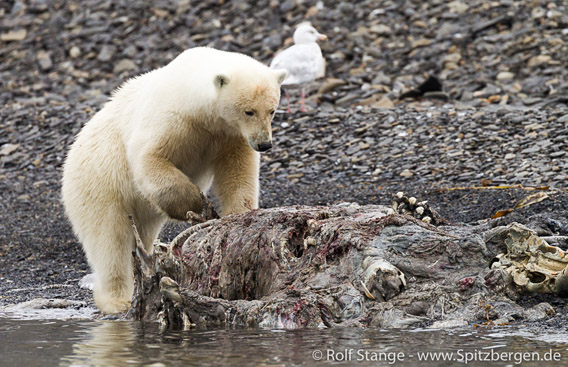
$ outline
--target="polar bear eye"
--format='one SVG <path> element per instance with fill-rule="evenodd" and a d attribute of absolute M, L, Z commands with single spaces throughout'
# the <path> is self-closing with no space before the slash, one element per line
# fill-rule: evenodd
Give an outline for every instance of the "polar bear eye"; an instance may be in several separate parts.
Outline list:
<path fill-rule="evenodd" d="M 271 115 L 273 115 L 275 112 L 275 110 L 272 110 L 268 113 Z"/>
<path fill-rule="evenodd" d="M 248 116 L 254 116 L 254 111 L 245 111 L 245 114 Z"/>

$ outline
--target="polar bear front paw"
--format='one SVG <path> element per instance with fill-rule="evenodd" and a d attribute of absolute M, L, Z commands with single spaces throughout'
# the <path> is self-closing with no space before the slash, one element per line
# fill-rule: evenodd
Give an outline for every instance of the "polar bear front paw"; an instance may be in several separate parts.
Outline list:
<path fill-rule="evenodd" d="M 204 203 L 202 200 L 202 195 L 197 186 L 192 184 L 188 185 L 173 185 L 169 187 L 161 189 L 155 196 L 155 199 L 159 207 L 171 218 L 184 221 L 189 219 L 187 216 L 187 212 L 201 213 L 203 209 Z"/>

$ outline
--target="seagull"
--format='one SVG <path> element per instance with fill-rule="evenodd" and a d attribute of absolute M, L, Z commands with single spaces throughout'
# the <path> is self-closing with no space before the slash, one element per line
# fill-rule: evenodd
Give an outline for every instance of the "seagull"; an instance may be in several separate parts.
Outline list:
<path fill-rule="evenodd" d="M 301 89 L 301 111 L 306 113 L 305 104 L 305 94 L 304 89 L 305 85 L 320 77 L 323 77 L 325 73 L 325 62 L 320 48 L 316 41 L 319 40 L 326 40 L 327 36 L 318 32 L 314 27 L 307 23 L 303 23 L 298 26 L 293 37 L 294 45 L 277 54 L 271 63 L 269 68 L 276 69 L 287 69 L 288 75 L 281 85 L 285 89 L 288 106 L 287 112 L 291 113 L 290 104 L 290 96 L 287 89 Z"/>

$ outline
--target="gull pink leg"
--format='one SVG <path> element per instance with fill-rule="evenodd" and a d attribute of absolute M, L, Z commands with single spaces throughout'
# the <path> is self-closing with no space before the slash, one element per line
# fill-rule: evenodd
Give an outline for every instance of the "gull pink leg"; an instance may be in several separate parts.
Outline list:
<path fill-rule="evenodd" d="M 303 87 L 301 90 L 301 112 L 306 112 L 305 105 L 305 93 Z"/>
<path fill-rule="evenodd" d="M 287 113 L 291 113 L 290 102 L 290 95 L 288 91 L 285 91 L 287 103 Z"/>

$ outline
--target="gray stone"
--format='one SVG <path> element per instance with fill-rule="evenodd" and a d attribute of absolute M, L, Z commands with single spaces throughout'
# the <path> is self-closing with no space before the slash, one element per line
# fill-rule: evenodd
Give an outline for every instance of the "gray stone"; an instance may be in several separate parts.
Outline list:
<path fill-rule="evenodd" d="M 44 51 L 40 51 L 37 53 L 37 57 L 40 68 L 45 71 L 46 70 L 50 70 L 53 65 L 51 58 L 49 53 Z"/>
<path fill-rule="evenodd" d="M 111 45 L 103 45 L 97 57 L 98 60 L 102 62 L 107 62 L 111 60 L 116 50 L 116 47 Z"/>
<path fill-rule="evenodd" d="M 137 69 L 136 65 L 132 60 L 128 59 L 123 59 L 120 61 L 114 66 L 113 71 L 116 73 L 120 73 L 124 71 L 128 71 Z"/>

